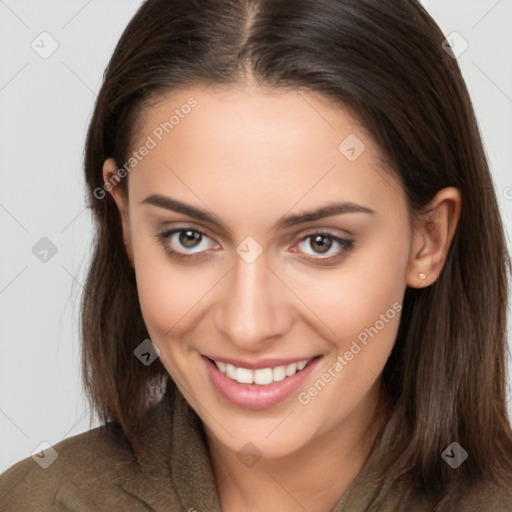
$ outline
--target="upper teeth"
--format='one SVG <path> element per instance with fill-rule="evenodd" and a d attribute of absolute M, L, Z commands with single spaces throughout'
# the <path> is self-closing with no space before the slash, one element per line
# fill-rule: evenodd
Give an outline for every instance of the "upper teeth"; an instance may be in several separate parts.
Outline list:
<path fill-rule="evenodd" d="M 213 361 L 218 369 L 229 378 L 243 384 L 250 384 L 267 385 L 273 382 L 279 382 L 301 370 L 306 366 L 311 359 L 307 359 L 296 363 L 292 363 L 288 365 L 283 365 L 271 368 L 271 367 L 253 370 L 245 368 L 236 367 L 231 364 L 218 361 Z"/>

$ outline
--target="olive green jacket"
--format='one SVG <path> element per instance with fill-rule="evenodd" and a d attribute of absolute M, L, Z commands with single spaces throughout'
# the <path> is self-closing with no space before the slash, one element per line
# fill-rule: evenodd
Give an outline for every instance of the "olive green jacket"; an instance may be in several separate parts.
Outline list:
<path fill-rule="evenodd" d="M 207 448 L 202 429 L 192 427 L 189 410 L 180 400 L 171 408 L 171 401 L 164 398 L 161 403 L 153 409 L 150 425 L 146 430 L 143 439 L 145 448 L 139 457 L 134 456 L 119 427 L 115 428 L 116 436 L 106 436 L 104 426 L 65 440 L 54 446 L 58 456 L 45 470 L 41 466 L 55 458 L 54 451 L 23 460 L 11 468 L 0 477 L 0 512 L 42 512 L 46 511 L 71 512 L 143 511 L 176 512 L 221 512 Z M 431 510 L 427 503 L 417 499 L 405 505 L 408 491 L 400 485 L 392 487 L 376 483 L 387 435 L 385 430 L 382 440 L 371 454 L 360 473 L 340 499 L 332 512 L 426 512 Z M 454 512 L 512 512 L 512 497 L 503 490 L 486 488 L 462 497 Z M 306 509 L 297 507 L 302 512 Z"/>

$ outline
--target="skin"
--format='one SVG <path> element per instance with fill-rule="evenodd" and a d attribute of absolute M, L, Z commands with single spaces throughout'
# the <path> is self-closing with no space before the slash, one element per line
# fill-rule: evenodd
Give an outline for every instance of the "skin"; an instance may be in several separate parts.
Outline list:
<path fill-rule="evenodd" d="M 207 353 L 247 361 L 271 358 L 305 358 L 323 356 L 301 391 L 308 390 L 350 347 L 353 340 L 397 303 L 401 305 L 406 287 L 428 286 L 436 280 L 442 269 L 460 214 L 460 193 L 452 187 L 440 191 L 432 201 L 430 215 L 416 218 L 409 213 L 403 188 L 385 164 L 373 139 L 348 112 L 314 94 L 262 89 L 248 85 L 228 88 L 194 88 L 172 92 L 148 110 L 133 145 L 137 149 L 168 115 L 194 97 L 199 103 L 130 173 L 126 197 L 119 186 L 110 191 L 120 211 L 127 251 L 135 269 L 141 309 L 151 337 L 160 350 L 161 361 L 204 424 L 223 511 L 305 510 L 330 511 L 359 472 L 368 456 L 371 440 L 361 435 L 373 421 L 379 398 L 380 375 L 395 341 L 400 317 L 399 313 L 307 404 L 300 403 L 295 392 L 280 404 L 263 410 L 250 410 L 230 404 L 212 387 L 199 354 Z M 281 217 L 313 210 L 332 202 L 349 202 L 369 208 L 375 213 L 344 213 L 286 228 L 275 227 Z M 162 231 L 178 228 L 200 229 L 208 235 L 194 247 L 181 245 L 177 234 L 167 239 L 167 246 L 184 254 L 202 250 L 203 259 L 174 260 L 157 238 Z M 223 221 L 221 226 L 141 202 L 153 193 L 168 196 L 211 213 Z M 318 231 L 354 242 L 351 251 L 333 241 L 325 255 L 308 235 Z M 367 148 L 352 162 L 337 147 L 350 134 L 355 134 Z M 250 235 L 264 251 L 250 264 L 235 250 Z M 262 458 L 250 468 L 236 455 L 248 442 L 255 446 Z M 105 183 L 115 174 L 118 165 L 110 158 L 104 165 Z"/>

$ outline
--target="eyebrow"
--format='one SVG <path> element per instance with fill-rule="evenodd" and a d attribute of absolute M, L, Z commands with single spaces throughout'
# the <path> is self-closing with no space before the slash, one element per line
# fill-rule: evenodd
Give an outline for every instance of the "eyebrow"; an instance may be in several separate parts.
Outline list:
<path fill-rule="evenodd" d="M 279 229 L 289 228 L 290 227 L 336 215 L 354 213 L 376 214 L 376 212 L 370 208 L 349 202 L 329 204 L 314 210 L 292 215 L 284 216 L 277 222 L 275 227 Z M 228 231 L 232 232 L 216 215 L 169 197 L 157 194 L 153 194 L 141 201 L 140 204 L 146 204 L 176 212 L 216 225 L 221 226 Z"/>

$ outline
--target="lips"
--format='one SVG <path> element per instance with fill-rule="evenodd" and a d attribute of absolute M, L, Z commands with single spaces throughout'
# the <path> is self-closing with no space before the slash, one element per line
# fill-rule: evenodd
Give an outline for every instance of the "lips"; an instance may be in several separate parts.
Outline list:
<path fill-rule="evenodd" d="M 219 371 L 231 379 L 243 384 L 269 385 L 274 382 L 279 382 L 294 375 L 299 371 L 303 370 L 311 360 L 311 358 L 285 365 L 281 365 L 256 369 L 252 369 L 234 365 L 230 363 L 226 363 L 222 361 L 213 360 Z"/>
<path fill-rule="evenodd" d="M 303 384 L 320 360 L 320 355 L 312 358 L 289 360 L 269 360 L 252 363 L 203 356 L 201 358 L 205 366 L 206 372 L 215 390 L 226 400 L 233 405 L 249 409 L 263 409 L 272 407 L 284 401 Z"/>

